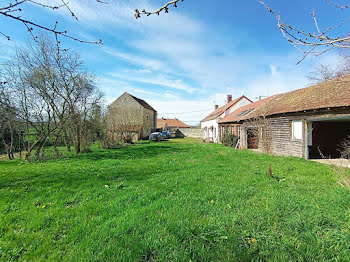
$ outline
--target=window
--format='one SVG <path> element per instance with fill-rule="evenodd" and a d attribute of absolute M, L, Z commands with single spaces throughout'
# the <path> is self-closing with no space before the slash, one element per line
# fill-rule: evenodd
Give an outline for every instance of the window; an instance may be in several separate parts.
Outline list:
<path fill-rule="evenodd" d="M 237 116 L 244 116 L 251 112 L 253 109 L 249 109 L 247 110 L 246 110 L 236 115 Z"/>
<path fill-rule="evenodd" d="M 240 138 L 241 134 L 241 126 L 239 124 L 238 129 L 238 138 Z"/>
<path fill-rule="evenodd" d="M 295 140 L 301 140 L 303 137 L 303 130 L 302 121 L 300 120 L 295 120 L 297 121 L 292 121 L 291 125 L 292 127 L 292 139 Z"/>

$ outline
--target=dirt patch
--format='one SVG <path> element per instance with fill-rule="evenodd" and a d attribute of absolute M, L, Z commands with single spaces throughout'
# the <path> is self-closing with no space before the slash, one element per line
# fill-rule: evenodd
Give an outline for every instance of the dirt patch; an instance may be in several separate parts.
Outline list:
<path fill-rule="evenodd" d="M 6 154 L 0 154 L 0 161 L 8 160 L 8 155 Z M 14 153 L 14 155 L 15 159 L 20 158 L 20 154 L 18 153 Z M 22 157 L 24 155 L 22 151 Z"/>

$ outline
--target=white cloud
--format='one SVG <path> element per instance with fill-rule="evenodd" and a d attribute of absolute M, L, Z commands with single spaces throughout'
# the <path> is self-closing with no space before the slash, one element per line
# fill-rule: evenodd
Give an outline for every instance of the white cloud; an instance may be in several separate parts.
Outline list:
<path fill-rule="evenodd" d="M 166 68 L 166 66 L 161 61 L 154 59 L 150 59 L 139 56 L 133 55 L 129 53 L 118 51 L 115 49 L 107 47 L 106 46 L 103 50 L 108 54 L 109 54 L 115 57 L 120 58 L 128 62 L 129 63 L 145 68 L 146 71 L 139 71 L 142 72 L 146 72 L 152 70 L 161 70 L 162 68 Z"/>
<path fill-rule="evenodd" d="M 112 44 L 115 39 L 121 42 L 113 46 L 102 48 L 104 52 L 127 63 L 126 67 L 131 69 L 109 68 L 100 83 L 108 97 L 109 101 L 114 100 L 125 91 L 130 92 L 145 99 L 161 113 L 202 111 L 189 114 L 168 115 L 164 114 L 165 117 L 177 117 L 185 121 L 198 121 L 204 117 L 214 108 L 214 104 L 222 105 L 229 93 L 236 97 L 244 94 L 253 99 L 259 96 L 265 96 L 305 87 L 308 83 L 306 76 L 318 62 L 326 64 L 337 65 L 337 57 L 332 54 L 316 58 L 310 57 L 300 65 L 295 66 L 301 55 L 294 50 L 279 56 L 269 54 L 265 51 L 258 51 L 254 50 L 246 54 L 235 48 L 243 40 L 239 38 L 249 39 L 249 34 L 239 37 L 223 36 L 207 27 L 205 23 L 173 10 L 168 15 L 144 17 L 138 20 L 133 17 L 135 8 L 152 10 L 157 7 L 154 1 L 140 0 L 110 1 L 108 5 L 99 4 L 94 1 L 71 0 L 70 4 L 84 26 L 99 30 L 112 38 Z M 145 89 L 141 86 L 149 86 L 154 85 L 165 88 L 161 93 L 153 88 Z M 62 12 L 67 18 L 71 19 L 68 12 Z"/>
<path fill-rule="evenodd" d="M 89 27 L 98 29 L 102 31 L 108 31 L 113 34 L 114 33 L 118 33 L 111 29 L 128 27 L 127 28 L 135 31 L 147 33 L 151 30 L 153 30 L 165 32 L 171 29 L 173 34 L 180 33 L 190 35 L 199 31 L 201 26 L 193 20 L 185 16 L 172 11 L 167 15 L 158 17 L 156 16 L 147 17 L 147 19 L 141 19 L 135 20 L 134 13 L 135 8 L 141 9 L 154 10 L 160 7 L 155 4 L 151 4 L 150 1 L 144 0 L 135 0 L 109 1 L 105 4 L 98 3 L 97 1 L 75 0 L 71 0 L 69 3 L 70 10 L 74 10 L 74 14 L 78 17 L 79 21 Z M 70 13 L 66 9 L 62 8 L 58 11 L 65 17 L 74 21 Z M 60 0 L 46 0 L 47 5 L 55 3 L 58 5 L 62 4 Z"/>
<path fill-rule="evenodd" d="M 270 65 L 271 75 L 275 75 L 279 72 L 277 72 L 277 67 L 274 65 Z"/>
<path fill-rule="evenodd" d="M 108 73 L 109 76 L 118 79 L 131 82 L 137 82 L 141 83 L 157 85 L 173 89 L 181 90 L 186 92 L 188 93 L 192 93 L 196 91 L 197 90 L 196 88 L 186 84 L 180 79 L 169 78 L 169 77 L 162 74 L 148 76 L 144 75 L 128 74 L 112 73 Z"/>

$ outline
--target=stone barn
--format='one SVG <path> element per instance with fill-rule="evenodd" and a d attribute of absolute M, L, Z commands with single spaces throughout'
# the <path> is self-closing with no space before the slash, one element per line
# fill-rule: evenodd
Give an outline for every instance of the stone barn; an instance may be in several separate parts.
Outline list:
<path fill-rule="evenodd" d="M 157 111 L 152 107 L 145 101 L 130 94 L 125 92 L 108 107 L 107 114 L 107 122 L 111 131 L 117 135 L 132 136 L 132 140 L 144 139 L 148 138 L 151 133 L 156 129 L 157 123 Z"/>

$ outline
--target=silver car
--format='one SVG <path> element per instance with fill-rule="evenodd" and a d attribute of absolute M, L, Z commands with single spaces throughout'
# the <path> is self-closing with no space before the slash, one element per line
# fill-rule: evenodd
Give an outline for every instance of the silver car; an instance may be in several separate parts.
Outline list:
<path fill-rule="evenodd" d="M 149 137 L 149 141 L 157 141 L 155 142 L 164 141 L 166 139 L 165 135 L 164 135 L 160 132 L 154 132 L 156 133 L 151 133 L 151 135 Z"/>

